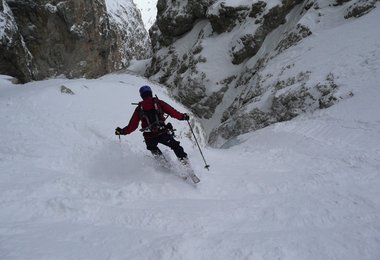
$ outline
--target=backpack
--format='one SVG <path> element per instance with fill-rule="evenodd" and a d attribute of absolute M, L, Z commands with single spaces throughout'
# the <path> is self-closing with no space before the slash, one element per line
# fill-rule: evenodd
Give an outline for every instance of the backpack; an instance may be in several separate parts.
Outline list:
<path fill-rule="evenodd" d="M 147 124 L 147 127 L 144 128 L 139 131 L 146 132 L 158 132 L 163 130 L 166 129 L 164 113 L 158 103 L 158 98 L 156 97 L 152 99 L 153 104 L 153 108 L 149 110 L 144 110 L 143 107 L 142 102 L 139 103 L 139 113 L 140 119 L 142 122 L 144 119 Z"/>

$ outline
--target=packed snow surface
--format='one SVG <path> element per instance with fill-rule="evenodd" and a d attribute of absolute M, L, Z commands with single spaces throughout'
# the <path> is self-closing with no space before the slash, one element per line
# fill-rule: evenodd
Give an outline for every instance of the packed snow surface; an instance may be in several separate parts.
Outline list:
<path fill-rule="evenodd" d="M 201 183 L 196 186 L 178 177 L 182 170 L 170 150 L 162 148 L 173 167 L 169 170 L 158 165 L 146 149 L 140 131 L 119 139 L 114 134 L 115 127 L 126 125 L 135 107 L 130 103 L 139 101 L 138 89 L 141 85 L 150 84 L 158 96 L 183 112 L 187 111 L 168 97 L 162 87 L 135 76 L 124 74 L 108 75 L 96 80 L 77 80 L 55 79 L 14 86 L 7 76 L 0 76 L 0 259 L 368 259 L 375 260 L 380 258 L 380 112 L 380 81 L 377 75 L 374 81 L 363 80 L 371 75 L 364 72 L 379 75 L 379 51 L 368 61 L 373 71 L 364 69 L 353 83 L 355 95 L 333 107 L 239 137 L 225 145 L 225 149 L 215 150 L 203 146 L 203 151 L 211 168 L 209 172 L 203 169 L 203 161 L 195 145 L 190 139 L 187 123 L 170 119 L 177 129 L 178 138 L 188 153 L 194 169 L 201 179 Z M 71 89 L 75 95 L 61 93 L 61 85 Z"/>

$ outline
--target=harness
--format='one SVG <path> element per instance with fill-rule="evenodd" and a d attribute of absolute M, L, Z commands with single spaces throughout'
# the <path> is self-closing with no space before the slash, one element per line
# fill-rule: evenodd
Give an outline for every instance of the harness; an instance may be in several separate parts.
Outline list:
<path fill-rule="evenodd" d="M 144 110 L 142 103 L 142 102 L 138 103 L 140 120 L 144 120 L 147 124 L 148 125 L 144 128 L 140 129 L 141 132 L 154 133 L 161 132 L 167 129 L 165 122 L 164 122 L 166 118 L 164 117 L 164 113 L 158 103 L 158 98 L 156 97 L 152 99 L 153 104 L 153 108 L 149 110 Z"/>

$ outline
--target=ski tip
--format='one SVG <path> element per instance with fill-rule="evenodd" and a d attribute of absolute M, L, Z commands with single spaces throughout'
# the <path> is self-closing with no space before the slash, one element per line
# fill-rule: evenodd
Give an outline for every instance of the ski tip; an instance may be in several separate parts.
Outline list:
<path fill-rule="evenodd" d="M 192 175 L 191 177 L 192 181 L 196 184 L 200 182 L 200 180 L 196 175 Z"/>

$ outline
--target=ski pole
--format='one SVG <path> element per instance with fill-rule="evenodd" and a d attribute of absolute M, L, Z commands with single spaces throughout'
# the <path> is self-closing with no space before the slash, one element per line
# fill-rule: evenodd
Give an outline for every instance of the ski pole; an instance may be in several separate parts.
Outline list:
<path fill-rule="evenodd" d="M 187 120 L 188 124 L 193 135 L 199 150 L 201 155 L 203 159 L 205 164 L 205 167 L 208 171 L 210 166 L 211 165 L 208 165 L 203 154 L 199 144 L 196 137 L 194 132 L 189 121 L 190 120 Z"/>

